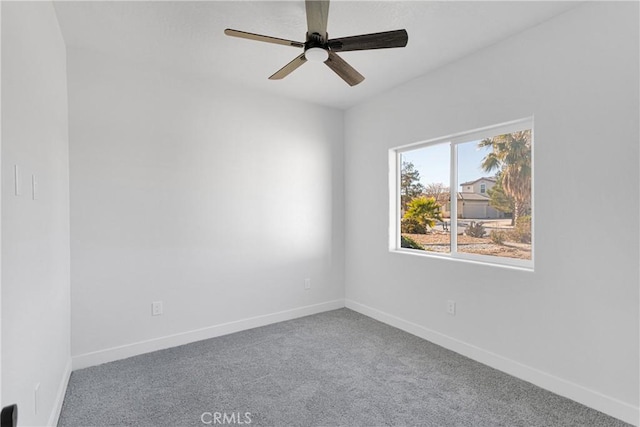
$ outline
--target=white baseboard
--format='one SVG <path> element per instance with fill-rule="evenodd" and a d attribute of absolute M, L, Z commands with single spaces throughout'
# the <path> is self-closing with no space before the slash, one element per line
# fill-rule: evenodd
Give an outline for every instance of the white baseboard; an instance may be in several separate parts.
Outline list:
<path fill-rule="evenodd" d="M 54 403 L 47 425 L 50 426 L 57 426 L 61 412 L 62 407 L 72 370 L 72 362 L 71 357 L 67 363 L 60 383 L 58 389 Z"/>
<path fill-rule="evenodd" d="M 72 357 L 73 365 L 73 370 L 81 369 L 138 355 L 216 337 L 270 324 L 337 309 L 344 308 L 344 299 L 326 302 L 240 320 L 198 329 L 181 333 L 97 351 L 83 354 Z"/>
<path fill-rule="evenodd" d="M 571 382 L 467 343 L 368 306 L 346 299 L 345 306 L 350 309 L 424 339 L 496 369 L 587 406 L 636 426 L 640 425 L 639 415 L 640 408 Z"/>

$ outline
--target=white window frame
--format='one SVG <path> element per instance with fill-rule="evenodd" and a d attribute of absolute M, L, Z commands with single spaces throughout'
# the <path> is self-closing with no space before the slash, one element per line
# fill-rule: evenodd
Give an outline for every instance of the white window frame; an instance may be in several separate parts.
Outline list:
<path fill-rule="evenodd" d="M 390 208 L 389 217 L 389 251 L 395 253 L 416 255 L 431 258 L 444 259 L 519 269 L 532 272 L 534 268 L 535 234 L 534 187 L 535 183 L 534 162 L 534 121 L 533 117 L 526 118 L 433 139 L 396 147 L 389 150 L 389 204 Z M 457 252 L 457 203 L 458 175 L 457 165 L 458 145 L 469 142 L 499 135 L 515 132 L 531 128 L 531 166 L 532 170 L 531 183 L 531 209 L 532 213 L 531 234 L 531 259 L 527 260 L 504 257 Z M 451 242 L 450 253 L 443 253 L 405 248 L 401 247 L 400 221 L 401 221 L 400 196 L 401 154 L 409 151 L 446 143 L 450 144 L 450 212 L 451 216 L 450 229 Z"/>

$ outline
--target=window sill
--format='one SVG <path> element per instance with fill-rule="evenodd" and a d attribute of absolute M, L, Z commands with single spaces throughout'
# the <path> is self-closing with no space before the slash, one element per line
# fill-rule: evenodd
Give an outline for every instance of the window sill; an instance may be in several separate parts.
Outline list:
<path fill-rule="evenodd" d="M 467 254 L 458 253 L 454 255 L 448 253 L 426 252 L 428 251 L 404 248 L 391 248 L 388 252 L 403 255 L 410 255 L 419 257 L 444 260 L 493 267 L 503 268 L 528 272 L 534 272 L 534 264 L 533 260 L 508 259 L 501 258 L 497 262 L 496 257 L 483 255 Z"/>

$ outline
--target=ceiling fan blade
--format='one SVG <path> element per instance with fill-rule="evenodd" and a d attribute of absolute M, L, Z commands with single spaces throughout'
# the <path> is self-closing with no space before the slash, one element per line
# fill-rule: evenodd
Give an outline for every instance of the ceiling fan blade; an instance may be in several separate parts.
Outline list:
<path fill-rule="evenodd" d="M 351 86 L 355 86 L 364 80 L 363 76 L 335 53 L 330 51 L 328 59 L 324 63 L 330 68 L 337 74 L 346 82 Z"/>
<path fill-rule="evenodd" d="M 307 20 L 308 34 L 319 33 L 325 42 L 327 39 L 327 28 L 329 5 L 329 0 L 305 0 Z"/>
<path fill-rule="evenodd" d="M 307 61 L 303 53 L 268 78 L 271 80 L 277 80 L 282 79 L 288 75 L 299 67 Z"/>
<path fill-rule="evenodd" d="M 224 33 L 229 36 L 237 37 L 247 39 L 270 43 L 291 46 L 300 48 L 304 48 L 304 43 L 283 39 L 241 31 L 230 29 L 225 29 Z"/>
<path fill-rule="evenodd" d="M 348 37 L 333 39 L 329 40 L 329 47 L 332 51 L 337 52 L 374 49 L 405 47 L 408 41 L 408 35 L 405 29 L 392 31 L 368 34 Z"/>

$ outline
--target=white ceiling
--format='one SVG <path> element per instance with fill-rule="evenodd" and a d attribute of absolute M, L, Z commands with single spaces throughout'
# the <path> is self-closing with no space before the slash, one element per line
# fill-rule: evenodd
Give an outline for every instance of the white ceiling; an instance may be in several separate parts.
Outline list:
<path fill-rule="evenodd" d="M 334 0 L 330 5 L 328 31 L 331 38 L 406 28 L 409 35 L 408 47 L 382 50 L 347 52 L 339 54 L 367 78 L 359 85 L 351 88 L 322 63 L 306 63 L 282 81 L 269 81 L 268 77 L 299 54 L 301 49 L 229 37 L 223 34 L 225 27 L 304 42 L 306 25 L 304 1 L 295 1 L 136 1 L 126 2 L 104 1 L 56 1 L 55 6 L 63 35 L 68 47 L 92 49 L 122 59 L 233 82 L 252 88 L 338 108 L 348 108 L 367 98 L 396 86 L 536 25 L 579 4 L 579 2 L 523 1 L 508 2 L 498 1 L 356 1 Z"/>

